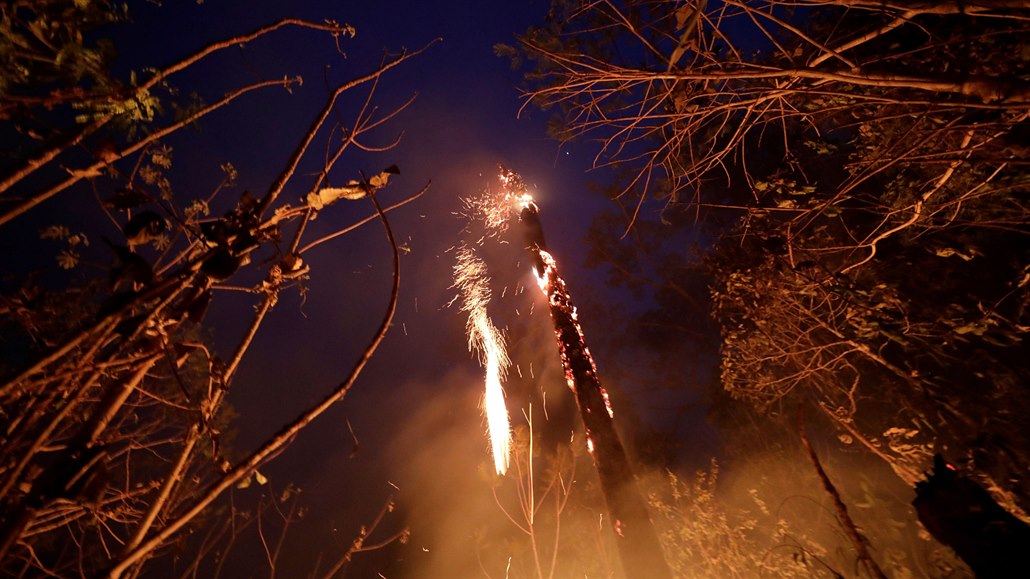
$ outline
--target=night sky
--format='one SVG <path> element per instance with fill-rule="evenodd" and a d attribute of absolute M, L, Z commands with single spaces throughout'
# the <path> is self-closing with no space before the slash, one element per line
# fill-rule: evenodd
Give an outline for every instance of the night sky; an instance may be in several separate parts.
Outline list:
<path fill-rule="evenodd" d="M 285 454 L 263 470 L 276 490 L 291 482 L 301 487 L 308 517 L 292 531 L 284 553 L 285 569 L 305 573 L 322 551 L 330 560 L 376 512 L 390 493 L 398 500 L 399 514 L 385 524 L 389 530 L 410 523 L 413 533 L 408 547 L 369 562 L 400 573 L 453 572 L 468 564 L 477 504 L 466 492 L 488 492 L 479 474 L 490 461 L 480 409 L 481 369 L 465 348 L 464 317 L 451 301 L 452 246 L 471 235 L 460 217 L 461 199 L 496 184 L 498 162 L 520 171 L 538 200 L 550 245 L 581 305 L 586 333 L 617 325 L 619 305 L 610 304 L 597 272 L 584 267 L 586 233 L 593 216 L 610 204 L 589 186 L 606 176 L 590 170 L 593 151 L 588 145 L 562 146 L 546 137 L 547 114 L 529 106 L 518 117 L 520 73 L 494 54 L 493 45 L 544 21 L 548 2 L 213 2 L 133 6 L 133 24 L 113 30 L 120 51 L 118 70 L 136 70 L 173 61 L 212 41 L 251 30 L 285 17 L 346 22 L 357 28 L 356 39 L 342 39 L 343 59 L 325 33 L 286 29 L 238 49 L 227 50 L 172 80 L 186 94 L 193 89 L 210 102 L 230 88 L 264 79 L 301 74 L 305 83 L 290 96 L 278 88 L 243 97 L 228 111 L 209 116 L 199 128 L 166 141 L 175 149 L 176 190 L 207 189 L 220 178 L 218 164 L 229 160 L 240 172 L 239 186 L 223 202 L 244 190 L 264 192 L 323 103 L 327 86 L 371 71 L 384 53 L 418 49 L 439 38 L 443 40 L 384 76 L 374 100 L 384 111 L 418 93 L 412 106 L 376 134 L 380 146 L 404 132 L 399 146 L 385 153 L 346 155 L 329 180 L 337 183 L 396 164 L 402 171 L 379 196 L 385 204 L 402 199 L 432 181 L 426 196 L 390 215 L 394 232 L 409 251 L 403 256 L 400 306 L 389 336 L 344 402 L 302 433 Z M 240 415 L 235 446 L 241 452 L 254 447 L 344 377 L 382 317 L 390 286 L 389 249 L 379 223 L 374 223 L 306 254 L 313 271 L 303 301 L 296 291 L 284 292 L 273 315 L 266 321 L 234 384 L 231 400 Z M 510 410 L 516 423 L 525 422 L 515 404 L 530 397 L 529 366 L 550 396 L 551 412 L 565 419 L 553 431 L 569 432 L 571 406 L 543 308 L 529 321 L 508 329 L 515 363 L 527 368 L 526 380 L 510 385 Z M 221 293 L 206 320 L 217 346 L 226 356 L 252 313 L 252 301 L 242 294 Z M 532 279 L 518 247 L 494 246 L 483 250 L 499 283 L 514 288 Z M 369 202 L 337 204 L 311 225 L 311 239 L 372 213 Z M 540 300 L 534 292 L 494 303 L 500 326 Z M 617 406 L 638 417 L 647 405 L 646 394 L 629 406 L 622 393 L 642 392 L 646 384 L 609 385 Z M 283 194 L 287 201 L 309 185 L 303 175 L 319 169 L 318 151 Z M 359 88 L 339 109 L 339 119 L 348 123 L 367 93 Z M 263 573 L 259 557 L 250 569 L 239 573 Z M 355 454 L 348 419 L 361 445 Z M 604 375 L 604 347 L 600 347 L 597 361 Z M 605 322 L 590 323 L 592 312 Z"/>
<path fill-rule="evenodd" d="M 547 21 L 551 1 L 133 0 L 126 21 L 96 26 L 76 20 L 99 5 L 8 4 L 1 93 L 0 174 L 9 176 L 42 148 L 95 120 L 97 129 L 30 173 L 1 200 L 9 217 L 70 175 L 73 186 L 0 227 L 0 371 L 17 376 L 4 385 L 0 559 L 56 576 L 78 565 L 83 575 L 114 573 L 146 552 L 148 576 L 205 576 L 227 563 L 220 577 L 303 577 L 323 575 L 390 502 L 366 546 L 404 534 L 356 556 L 342 577 L 416 578 L 544 576 L 540 553 L 553 557 L 550 575 L 619 569 L 615 544 L 648 526 L 617 483 L 634 478 L 605 460 L 617 445 L 604 435 L 606 397 L 670 562 L 716 569 L 854 569 L 877 558 L 914 576 L 964 568 L 932 535 L 963 555 L 942 529 L 991 504 L 1028 538 L 1030 530 L 1005 510 L 1026 499 L 1021 344 L 1025 344 L 1026 256 L 1010 246 L 1025 238 L 1025 207 L 1010 193 L 1025 190 L 1023 137 L 1027 122 L 1026 9 L 985 3 L 901 16 L 898 6 L 822 7 L 671 3 L 642 19 L 662 35 L 641 49 L 635 15 L 616 11 L 613 35 L 588 11 L 561 32 L 568 59 L 596 73 L 598 58 L 613 60 L 602 81 L 579 71 L 564 80 L 579 141 L 561 144 L 547 134 L 558 112 L 528 104 L 520 88 L 533 64 L 515 67 L 494 48 Z M 544 237 L 569 290 L 606 394 L 595 397 L 588 439 L 572 393 L 593 379 L 588 359 L 567 380 L 548 314 L 568 303 L 541 295 L 528 252 L 539 239 L 513 217 L 510 231 L 489 230 L 470 216 L 469 198 L 498 191 L 501 165 L 520 174 L 537 204 Z M 486 264 L 492 298 L 486 311 L 508 344 L 506 402 L 521 457 L 505 477 L 496 474 L 483 409 L 484 370 L 470 344 L 454 263 L 467 246 Z M 277 436 L 346 383 L 393 303 L 394 255 L 399 255 L 400 291 L 389 332 L 348 393 L 252 475 Z M 213 43 L 247 34 L 284 19 L 354 26 L 354 38 L 291 25 L 220 51 L 140 93 L 141 81 Z M 413 51 L 417 55 L 343 95 L 279 196 L 269 195 L 335 89 Z M 126 147 L 241 88 L 303 78 L 291 87 L 264 86 L 138 152 L 121 156 Z M 364 183 L 390 172 L 374 195 L 383 208 L 425 193 L 387 215 L 396 244 L 392 248 L 368 194 L 319 206 L 305 195 Z M 651 173 L 622 190 L 643 158 L 659 150 L 676 151 L 661 183 Z M 289 526 L 276 564 L 267 544 L 283 528 L 275 510 L 291 496 L 304 515 Z M 366 108 L 371 117 L 397 116 L 354 141 L 341 138 Z M 249 342 L 238 373 L 197 353 L 201 342 L 223 362 Z M 278 300 L 251 344 L 245 336 L 260 306 Z M 966 482 L 966 507 L 933 489 Z M 559 324 L 564 353 L 575 349 L 576 323 Z M 90 62 L 96 42 L 111 39 L 118 55 Z M 164 107 L 150 119 L 132 108 L 151 97 Z M 289 205 L 312 212 L 256 224 Z M 329 155 L 343 142 L 350 147 L 323 181 Z M 363 220 L 369 222 L 334 240 L 304 247 Z M 814 445 L 801 455 L 809 405 Z M 927 483 L 915 483 L 934 452 L 935 472 Z M 774 22 L 794 46 L 762 27 L 761 18 Z M 637 86 L 620 70 L 650 69 Z M 535 524 L 530 494 L 546 496 Z M 299 255 L 310 273 L 288 276 Z M 820 469 L 823 455 L 843 494 Z M 691 202 L 676 185 L 698 185 Z M 289 246 L 301 222 L 302 250 Z M 705 66 L 679 63 L 691 51 Z M 810 25 L 826 43 L 798 32 Z M 784 142 L 765 134 L 778 123 Z"/>

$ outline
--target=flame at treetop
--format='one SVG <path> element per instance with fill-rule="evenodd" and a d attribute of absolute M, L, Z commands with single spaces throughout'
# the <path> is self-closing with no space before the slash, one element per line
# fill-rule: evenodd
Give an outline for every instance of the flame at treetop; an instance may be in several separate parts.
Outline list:
<path fill-rule="evenodd" d="M 483 406 L 487 419 L 488 434 L 491 444 L 496 473 L 503 475 L 509 466 L 511 442 L 512 438 L 508 413 L 505 405 L 503 389 L 501 384 L 510 363 L 502 336 L 485 312 L 491 296 L 485 264 L 464 244 L 458 251 L 454 268 L 455 284 L 462 294 L 462 311 L 468 312 L 467 331 L 469 350 L 479 353 L 480 361 L 486 369 L 484 401 Z"/>

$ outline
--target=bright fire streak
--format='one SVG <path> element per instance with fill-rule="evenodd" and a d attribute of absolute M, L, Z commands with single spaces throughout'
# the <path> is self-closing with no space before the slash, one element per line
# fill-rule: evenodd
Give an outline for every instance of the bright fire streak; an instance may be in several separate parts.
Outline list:
<path fill-rule="evenodd" d="M 477 315 L 475 323 L 483 338 L 483 346 L 486 357 L 486 374 L 484 403 L 496 472 L 504 475 L 509 465 L 511 438 L 511 431 L 501 383 L 502 368 L 507 366 L 508 360 L 501 340 L 492 324 L 485 315 Z"/>
<path fill-rule="evenodd" d="M 511 429 L 501 384 L 510 363 L 501 334 L 489 319 L 485 309 L 491 296 L 485 265 L 468 247 L 462 246 L 457 253 L 454 269 L 456 286 L 461 292 L 463 299 L 461 309 L 469 314 L 467 325 L 468 344 L 470 351 L 479 353 L 480 361 L 486 368 L 484 401 L 483 406 L 487 419 L 488 435 L 491 443 L 496 473 L 504 475 L 509 465 L 511 441 Z"/>

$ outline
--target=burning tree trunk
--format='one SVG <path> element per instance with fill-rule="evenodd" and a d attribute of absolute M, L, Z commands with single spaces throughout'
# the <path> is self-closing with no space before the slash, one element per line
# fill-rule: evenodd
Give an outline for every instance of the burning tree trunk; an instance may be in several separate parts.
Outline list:
<path fill-rule="evenodd" d="M 594 459 L 612 523 L 624 571 L 628 577 L 666 578 L 671 576 L 643 501 L 637 488 L 631 466 L 613 424 L 613 415 L 607 393 L 601 384 L 577 317 L 577 312 L 563 279 L 559 276 L 556 262 L 546 249 L 537 206 L 527 196 L 523 196 L 520 217 L 525 226 L 527 246 L 537 276 L 548 302 L 567 382 L 575 397 L 585 426 L 588 447 Z M 517 178 L 508 173 L 509 181 Z"/>

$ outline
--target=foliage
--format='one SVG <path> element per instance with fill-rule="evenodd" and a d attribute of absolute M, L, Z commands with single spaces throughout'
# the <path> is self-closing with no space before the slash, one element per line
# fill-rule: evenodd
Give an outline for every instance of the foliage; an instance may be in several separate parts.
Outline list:
<path fill-rule="evenodd" d="M 749 469 L 757 475 L 738 475 L 739 482 L 727 484 L 716 460 L 688 480 L 667 472 L 664 482 L 652 482 L 651 505 L 658 517 L 656 524 L 663 529 L 664 548 L 678 577 L 772 577 L 853 576 L 856 562 L 854 550 L 840 532 L 837 521 L 826 515 L 831 508 L 816 484 L 814 474 L 804 468 L 795 452 L 754 453 L 748 456 Z M 928 542 L 927 537 L 915 537 L 913 518 L 898 512 L 898 504 L 884 499 L 886 494 L 863 473 L 854 481 L 840 479 L 872 544 L 870 548 L 884 560 L 884 566 L 893 577 L 940 576 L 967 576 L 961 564 L 941 548 Z"/>
<path fill-rule="evenodd" d="M 970 468 L 1007 508 L 1018 514 L 1030 509 L 1029 447 L 1020 419 L 1030 408 L 1025 391 L 1028 287 L 1026 133 L 1030 104 L 1030 54 L 1025 6 L 1018 3 L 937 1 L 913 4 L 854 0 L 750 0 L 718 2 L 629 0 L 621 2 L 554 2 L 547 26 L 529 30 L 515 46 L 498 50 L 527 64 L 525 100 L 555 112 L 559 139 L 588 138 L 598 143 L 597 166 L 618 166 L 624 177 L 610 194 L 622 211 L 593 244 L 618 283 L 664 288 L 678 283 L 671 269 L 652 264 L 696 264 L 702 254 L 712 309 L 720 326 L 721 385 L 734 396 L 767 410 L 803 404 L 827 419 L 843 448 L 858 447 L 885 461 L 909 485 L 919 479 L 935 449 Z M 672 304 L 653 300 L 647 316 L 676 326 L 706 298 L 693 291 Z M 693 236 L 694 243 L 669 243 Z"/>
<path fill-rule="evenodd" d="M 148 563 L 163 568 L 192 547 L 194 573 L 208 556 L 219 570 L 247 517 L 233 508 L 228 518 L 215 517 L 225 496 L 248 486 L 267 488 L 268 479 L 257 470 L 281 452 L 297 433 L 346 394 L 390 326 L 398 294 L 398 250 L 377 195 L 396 166 L 370 178 L 352 174 L 345 188 L 358 189 L 362 195 L 332 194 L 336 162 L 374 129 L 405 108 L 382 112 L 371 105 L 379 76 L 419 52 L 398 54 L 334 90 L 277 177 L 260 196 L 235 190 L 238 173 L 229 162 L 204 194 L 190 178 L 187 196 L 176 190 L 194 168 L 179 168 L 175 151 L 163 138 L 256 89 L 297 86 L 299 79 L 263 81 L 233 90 L 208 104 L 164 108 L 150 93 L 170 76 L 225 48 L 238 46 L 289 25 L 339 38 L 355 33 L 348 25 L 287 20 L 211 45 L 162 70 L 147 70 L 147 79 L 112 80 L 107 58 L 86 42 L 92 26 L 121 16 L 105 1 L 6 2 L 3 10 L 2 114 L 18 131 L 21 139 L 0 186 L 5 201 L 0 221 L 5 233 L 22 231 L 9 225 L 60 193 L 92 189 L 97 204 L 83 212 L 83 232 L 55 222 L 38 232 L 45 253 L 23 234 L 19 241 L 37 273 L 12 286 L 5 280 L 0 311 L 5 343 L 0 388 L 0 448 L 0 567 L 23 576 L 138 575 Z M 390 304 L 372 341 L 339 384 L 254 449 L 230 449 L 231 430 L 239 419 L 225 400 L 251 342 L 283 291 L 302 289 L 308 273 L 306 251 L 378 217 L 392 248 L 394 274 Z M 332 141 L 319 173 L 294 204 L 279 197 L 343 92 L 372 86 L 341 140 Z M 217 293 L 251 297 L 255 313 L 232 352 L 218 354 L 205 341 L 202 319 Z M 349 198 L 371 203 L 372 217 L 314 240 L 305 239 L 305 224 Z M 252 510 L 261 534 L 261 515 L 272 507 L 281 515 L 283 534 L 300 513 L 295 502 L 287 515 L 279 507 L 296 494 L 288 488 L 277 500 L 274 493 Z M 389 510 L 343 554 L 335 569 L 343 569 L 353 555 L 404 538 L 402 533 L 368 545 L 363 542 Z M 44 137 L 32 132 L 36 124 L 56 127 Z M 279 550 L 266 552 L 273 575 Z M 203 540 L 190 541 L 209 522 Z M 77 275 L 52 275 L 55 266 Z"/>
<path fill-rule="evenodd" d="M 792 529 L 791 521 L 770 511 L 766 503 L 758 495 L 758 489 L 752 489 L 750 497 L 753 503 L 750 509 L 732 509 L 716 496 L 716 483 L 719 477 L 719 466 L 714 458 L 708 471 L 697 471 L 692 481 L 685 481 L 673 473 L 668 473 L 664 492 L 651 494 L 651 505 L 665 530 L 663 536 L 666 554 L 670 555 L 670 563 L 677 577 L 809 577 L 832 576 L 832 572 L 820 558 L 827 556 L 827 548 L 801 531 Z M 778 545 L 787 547 L 776 552 Z"/>
<path fill-rule="evenodd" d="M 110 61 L 114 54 L 114 46 L 103 38 L 92 43 L 86 40 L 91 30 L 103 25 L 126 19 L 125 6 L 117 7 L 106 0 L 40 0 L 32 2 L 5 0 L 0 25 L 0 97 L 8 104 L 2 108 L 4 120 L 11 118 L 14 103 L 52 106 L 68 103 L 82 104 L 91 94 L 98 98 L 117 89 L 118 84 L 109 74 Z"/>
<path fill-rule="evenodd" d="M 835 144 L 833 153 L 817 150 L 795 156 L 795 165 L 755 184 L 755 205 L 709 260 L 716 278 L 712 291 L 716 312 L 723 323 L 723 385 L 742 397 L 767 404 L 798 389 L 848 432 L 890 462 L 903 478 L 913 484 L 928 463 L 934 444 L 970 453 L 982 437 L 1004 436 L 1003 445 L 1023 443 L 1012 426 L 1029 401 L 1012 385 L 1025 380 L 1025 370 L 1011 362 L 1026 333 L 1026 287 L 1021 281 L 1028 254 L 1018 250 L 1026 233 L 1025 211 L 1013 195 L 1024 189 L 1025 172 L 1005 162 L 991 164 L 959 158 L 942 167 L 919 160 L 941 154 L 1002 155 L 991 135 L 974 137 L 996 129 L 969 123 L 961 135 L 936 129 L 951 122 L 930 115 L 922 123 L 863 123 L 856 134 Z M 885 155 L 883 145 L 912 152 L 869 176 L 868 165 Z M 828 174 L 815 182 L 820 163 L 843 158 L 851 161 L 838 181 Z M 1015 470 L 1026 464 L 1027 457 L 1011 456 Z M 800 186 L 806 178 L 819 186 Z M 1026 489 L 1009 489 L 1025 497 Z"/>

